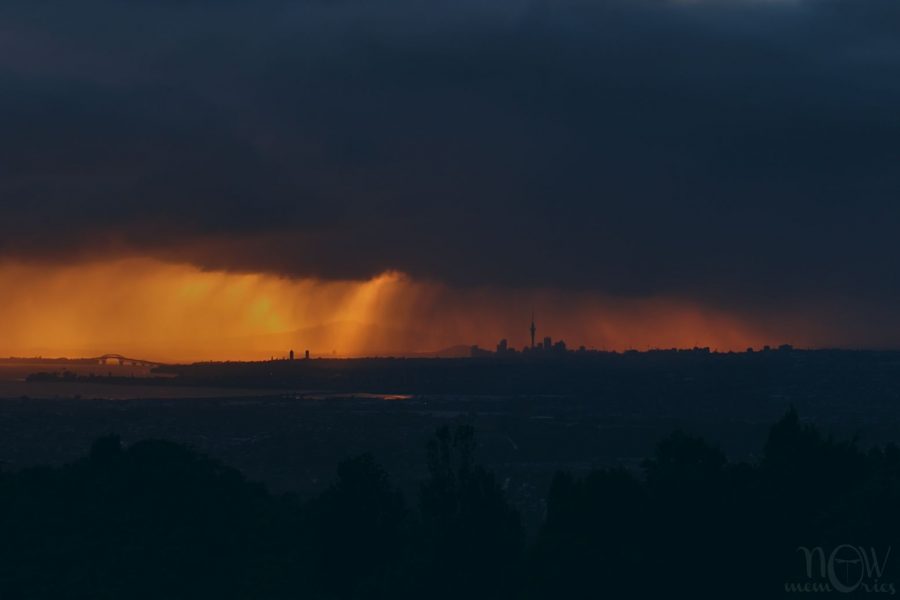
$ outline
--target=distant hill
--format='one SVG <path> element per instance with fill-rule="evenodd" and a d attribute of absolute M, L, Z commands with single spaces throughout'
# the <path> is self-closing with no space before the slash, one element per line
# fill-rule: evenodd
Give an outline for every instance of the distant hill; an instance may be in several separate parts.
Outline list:
<path fill-rule="evenodd" d="M 438 358 L 466 358 L 471 356 L 471 346 L 467 345 L 455 345 L 435 352 L 424 354 L 421 356 L 426 356 Z"/>
<path fill-rule="evenodd" d="M 270 358 L 285 358 L 292 349 L 299 359 L 307 349 L 315 357 L 356 357 L 360 356 L 381 357 L 454 358 L 471 356 L 470 346 L 462 344 L 442 348 L 439 341 L 430 339 L 429 332 L 351 321 L 334 321 L 314 326 L 278 333 L 208 339 L 188 339 L 166 344 L 142 340 L 111 340 L 93 347 L 67 349 L 65 353 L 71 358 L 97 356 L 107 353 L 117 353 L 143 359 L 182 363 L 211 360 L 215 361 L 234 360 L 266 360 Z M 33 356 L 48 355 L 41 349 L 36 349 Z"/>

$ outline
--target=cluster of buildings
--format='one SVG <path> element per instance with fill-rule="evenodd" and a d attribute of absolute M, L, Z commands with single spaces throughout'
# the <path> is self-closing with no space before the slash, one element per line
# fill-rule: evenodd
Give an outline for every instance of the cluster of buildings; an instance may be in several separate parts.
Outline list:
<path fill-rule="evenodd" d="M 471 346 L 471 356 L 476 357 L 525 355 L 534 355 L 565 354 L 567 351 L 566 343 L 562 340 L 554 342 L 550 336 L 545 336 L 542 341 L 536 341 L 536 330 L 533 314 L 529 330 L 530 336 L 530 345 L 526 345 L 519 351 L 515 348 L 511 346 L 506 338 L 500 340 L 497 345 L 495 352 L 475 346 Z M 583 345 L 579 350 L 584 350 Z"/>

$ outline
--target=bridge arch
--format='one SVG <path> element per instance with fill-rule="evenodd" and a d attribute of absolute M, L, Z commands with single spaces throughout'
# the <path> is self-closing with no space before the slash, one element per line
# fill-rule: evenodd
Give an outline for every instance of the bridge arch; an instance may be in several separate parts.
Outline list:
<path fill-rule="evenodd" d="M 121 354 L 109 353 L 90 359 L 97 361 L 98 364 L 105 365 L 116 364 L 122 366 L 128 366 L 151 367 L 161 366 L 163 363 L 156 362 L 147 360 L 127 357 Z"/>

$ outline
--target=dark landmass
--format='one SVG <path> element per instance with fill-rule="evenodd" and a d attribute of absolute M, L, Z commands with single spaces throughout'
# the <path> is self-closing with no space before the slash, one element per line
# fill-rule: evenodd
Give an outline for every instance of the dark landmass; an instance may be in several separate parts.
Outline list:
<path fill-rule="evenodd" d="M 160 376 L 119 375 L 110 373 L 105 374 L 95 373 L 80 374 L 64 369 L 60 371 L 41 371 L 27 375 L 25 380 L 29 382 L 42 383 L 84 383 L 127 384 L 138 383 L 142 386 L 157 386 L 174 385 L 172 379 Z M 185 379 L 178 385 L 198 385 L 197 381 L 192 381 Z"/>
<path fill-rule="evenodd" d="M 713 391 L 725 405 L 734 401 L 733 393 L 753 392 L 792 396 L 796 398 L 832 396 L 842 399 L 863 393 L 900 399 L 900 351 L 798 350 L 784 347 L 776 350 L 738 353 L 717 353 L 704 349 L 614 353 L 600 352 L 571 352 L 505 356 L 495 355 L 464 358 L 386 358 L 274 360 L 259 362 L 218 362 L 155 366 L 147 371 L 156 378 L 98 372 L 76 373 L 62 369 L 32 373 L 27 379 L 40 382 L 71 381 L 202 386 L 405 394 L 451 394 L 516 396 L 589 394 L 603 399 L 657 395 L 665 406 L 681 393 L 689 393 L 692 401 Z"/>
<path fill-rule="evenodd" d="M 55 395 L 0 399 L 0 532 L 8 543 L 0 568 L 0 590 L 15 598 L 222 597 L 233 598 L 577 597 L 657 598 L 674 589 L 689 589 L 692 597 L 777 597 L 790 585 L 832 585 L 826 579 L 807 576 L 798 547 L 822 547 L 827 555 L 844 543 L 885 552 L 900 530 L 895 517 L 900 477 L 895 441 L 900 440 L 900 352 L 790 351 L 719 354 L 701 349 L 681 352 L 545 354 L 454 359 L 305 360 L 158 366 L 153 377 L 132 377 L 133 366 L 109 367 L 114 376 L 64 366 L 10 387 Z M 435 466 L 435 454 L 422 451 L 443 427 L 477 431 L 478 471 Z M 103 400 L 73 394 L 101 389 L 134 389 L 134 398 Z M 892 564 L 872 586 L 896 582 Z M 84 460 L 94 440 L 113 434 L 124 443 L 99 442 Z M 151 571 L 165 574 L 142 588 Z M 198 397 L 166 397 L 171 390 Z"/>
<path fill-rule="evenodd" d="M 871 392 L 893 394 L 892 398 L 900 398 L 900 352 L 822 350 L 818 351 L 782 350 L 742 353 L 713 353 L 703 349 L 694 350 L 611 353 L 569 352 L 559 355 L 438 359 L 389 358 L 285 360 L 257 362 L 204 363 L 160 366 L 152 372 L 170 376 L 167 383 L 178 384 L 302 389 L 353 392 L 417 394 L 515 395 L 593 395 L 597 400 L 625 402 L 656 397 L 662 410 L 686 394 L 692 404 L 700 397 L 703 411 L 717 408 L 704 402 L 712 393 L 723 409 L 747 392 L 794 396 L 798 399 L 828 396 L 843 399 L 866 392 L 871 402 Z"/>
<path fill-rule="evenodd" d="M 229 467 L 181 445 L 151 439 L 124 446 L 116 435 L 95 440 L 88 455 L 60 467 L 38 467 L 0 475 L 0 589 L 3 598 L 42 599 L 74 598 L 377 599 L 450 599 L 662 598 L 682 594 L 701 599 L 794 597 L 799 591 L 895 595 L 900 563 L 891 559 L 891 545 L 900 536 L 900 448 L 893 444 L 862 451 L 854 442 L 827 438 L 791 411 L 769 430 L 755 462 L 729 462 L 719 449 L 700 438 L 676 432 L 663 439 L 635 471 L 596 468 L 580 477 L 560 469 L 546 493 L 545 510 L 531 535 L 523 528 L 519 511 L 509 503 L 505 483 L 479 462 L 480 449 L 472 427 L 440 427 L 419 450 L 427 464 L 413 493 L 403 493 L 373 455 L 363 454 L 340 462 L 328 488 L 308 499 L 273 493 Z"/>
<path fill-rule="evenodd" d="M 770 424 L 794 406 L 806 421 L 843 438 L 857 436 L 862 447 L 900 440 L 900 352 L 872 352 L 776 350 L 765 352 L 722 354 L 699 351 L 608 354 L 599 353 L 459 359 L 386 359 L 269 361 L 257 363 L 211 363 L 158 368 L 160 378 L 93 375 L 48 375 L 56 384 L 22 383 L 17 389 L 35 389 L 31 397 L 0 400 L 0 460 L 10 469 L 71 461 L 80 456 L 97 436 L 116 432 L 129 444 L 145 438 L 167 439 L 187 445 L 234 466 L 278 492 L 291 491 L 306 497 L 323 492 L 336 463 L 355 454 L 370 452 L 391 471 L 398 486 L 410 494 L 426 468 L 418 450 L 438 425 L 460 421 L 478 429 L 482 462 L 500 477 L 511 501 L 522 513 L 526 526 L 534 528 L 544 510 L 543 499 L 557 468 L 581 474 L 593 467 L 615 466 L 635 470 L 660 439 L 677 429 L 711 440 L 732 460 L 755 460 Z M 104 386 L 84 387 L 83 382 L 115 382 L 141 395 L 129 400 L 101 400 L 84 394 Z M 214 396 L 215 389 L 234 391 L 239 397 Z M 172 385 L 188 397 L 171 398 Z M 50 388 L 56 397 L 34 397 Z"/>

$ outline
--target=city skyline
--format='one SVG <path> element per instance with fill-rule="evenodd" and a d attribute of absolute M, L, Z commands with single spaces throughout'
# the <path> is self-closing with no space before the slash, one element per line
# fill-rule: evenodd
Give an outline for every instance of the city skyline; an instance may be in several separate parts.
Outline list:
<path fill-rule="evenodd" d="M 558 357 L 575 353 L 592 353 L 615 354 L 621 352 L 639 352 L 680 351 L 726 353 L 780 350 L 794 350 L 793 344 L 784 343 L 776 345 L 767 344 L 757 347 L 749 346 L 740 350 L 732 348 L 711 348 L 707 346 L 649 346 L 645 348 L 599 348 L 582 344 L 570 347 L 564 339 L 554 338 L 552 334 L 546 335 L 538 343 L 535 338 L 537 329 L 534 311 L 532 312 L 527 341 L 518 348 L 506 337 L 500 338 L 492 351 L 477 344 L 462 343 L 429 351 L 408 351 L 400 350 L 374 351 L 367 354 L 346 354 L 335 351 L 311 351 L 304 342 L 302 334 L 290 331 L 287 336 L 299 343 L 302 350 L 295 352 L 293 345 L 285 353 L 270 351 L 269 361 L 288 361 L 316 359 L 403 358 L 482 358 L 491 357 L 504 358 L 520 356 L 525 357 L 533 356 Z M 70 355 L 27 355 L 0 357 L 0 361 L 26 362 L 31 359 L 48 363 L 55 360 L 150 368 L 165 365 L 164 361 L 144 357 L 137 358 L 112 352 L 107 352 L 98 356 Z M 220 362 L 243 361 L 254 362 L 267 360 L 264 356 L 243 357 L 233 356 L 207 357 L 194 357 L 179 362 Z M 816 350 L 816 348 L 799 348 L 803 350 Z M 179 360 L 168 360 L 170 364 Z"/>

